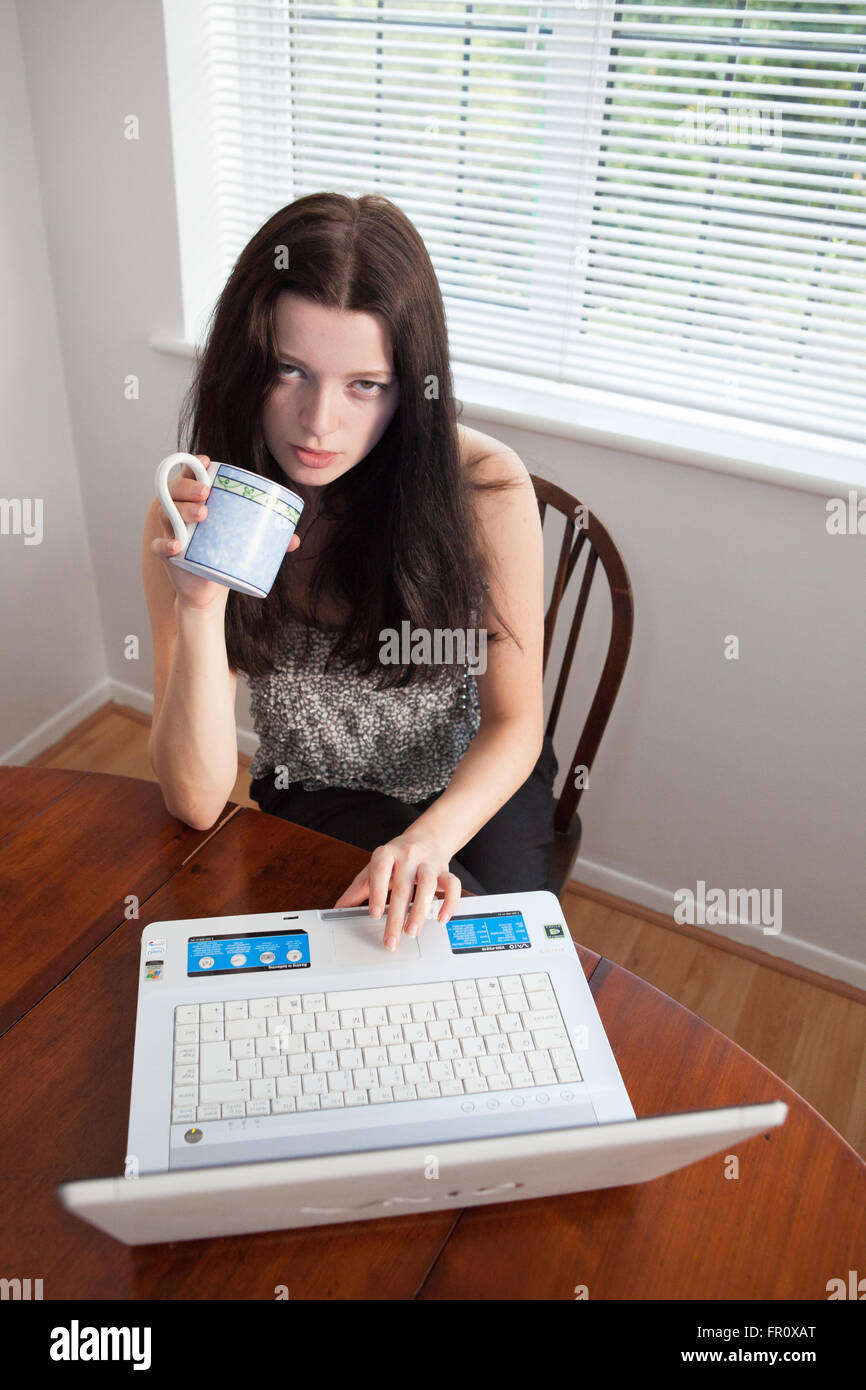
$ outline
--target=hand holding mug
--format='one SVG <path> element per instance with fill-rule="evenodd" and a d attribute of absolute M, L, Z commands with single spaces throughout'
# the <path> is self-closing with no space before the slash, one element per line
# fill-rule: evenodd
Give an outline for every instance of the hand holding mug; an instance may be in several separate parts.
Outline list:
<path fill-rule="evenodd" d="M 189 464 L 185 464 L 181 472 L 175 474 L 168 483 L 168 491 L 183 521 L 190 524 L 203 520 L 207 514 L 206 501 L 210 488 L 198 479 Z M 166 564 L 165 569 L 178 597 L 191 608 L 206 608 L 215 603 L 225 605 L 229 591 L 226 586 L 183 570 L 172 564 Z M 163 534 L 151 542 L 151 552 L 166 561 L 183 550 L 164 506 L 160 505 L 158 512 Z M 200 462 L 206 467 L 209 462 L 208 456 L 198 455 Z M 298 539 L 293 535 L 292 543 Z"/>

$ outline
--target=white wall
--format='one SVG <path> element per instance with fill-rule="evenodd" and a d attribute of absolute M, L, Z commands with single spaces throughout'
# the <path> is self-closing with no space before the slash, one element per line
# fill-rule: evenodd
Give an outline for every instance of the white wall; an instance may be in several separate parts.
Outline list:
<path fill-rule="evenodd" d="M 782 933 L 736 923 L 714 930 L 835 977 L 866 984 L 863 854 L 866 826 L 862 717 L 864 686 L 863 538 L 827 536 L 821 495 L 476 420 L 464 417 L 515 447 L 532 472 L 544 474 L 587 503 L 609 528 L 629 567 L 636 607 L 635 639 L 624 683 L 581 806 L 585 832 L 575 877 L 668 913 L 678 887 L 782 890 Z M 158 0 L 19 0 L 21 51 L 15 36 L 16 6 L 0 0 L 4 61 L 6 190 L 5 334 L 14 372 L 3 405 L 5 494 L 42 490 L 47 513 L 65 517 L 38 548 L 3 537 L 3 577 L 26 601 L 3 615 L 5 648 L 18 656 L 7 668 L 0 740 L 2 762 L 25 762 L 107 697 L 151 708 L 150 632 L 139 572 L 140 539 L 156 462 L 174 448 L 176 417 L 191 363 L 154 352 L 147 345 L 152 332 L 181 335 L 181 303 L 162 14 Z M 599 593 L 556 736 L 563 786 L 606 643 Z M 240 751 L 254 750 L 245 684 L 239 683 Z M 122 122 L 131 113 L 139 118 L 141 139 L 125 141 Z M 726 635 L 740 637 L 740 660 L 723 659 Z M 123 640 L 140 635 L 141 660 L 126 659 Z M 128 373 L 140 380 L 140 399 L 123 398 Z"/>
<path fill-rule="evenodd" d="M 66 375 L 71 355 L 86 353 L 90 326 L 79 308 L 78 322 L 67 322 L 60 334 L 55 290 L 64 266 L 55 259 L 63 228 L 52 224 L 49 189 L 40 181 L 15 7 L 11 0 L 0 0 L 0 336 L 0 595 L 0 646 L 3 676 L 0 685 L 0 750 L 13 750 L 24 739 L 27 752 L 3 760 L 23 763 L 61 735 L 58 712 L 67 711 L 67 727 L 90 711 L 87 694 L 106 682 L 108 669 L 96 578 L 98 555 L 90 546 L 81 493 L 90 500 L 88 454 L 81 450 L 76 424 L 82 399 L 73 390 L 71 410 Z"/>

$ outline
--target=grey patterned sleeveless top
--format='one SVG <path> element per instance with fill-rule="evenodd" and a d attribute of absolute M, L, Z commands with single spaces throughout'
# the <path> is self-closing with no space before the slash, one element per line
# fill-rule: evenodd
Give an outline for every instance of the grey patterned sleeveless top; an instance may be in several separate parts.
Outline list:
<path fill-rule="evenodd" d="M 251 714 L 260 742 L 249 769 L 252 780 L 285 768 L 280 785 L 297 781 L 308 791 L 339 787 L 375 790 L 408 802 L 421 802 L 443 791 L 479 729 L 481 720 L 476 678 L 468 665 L 442 664 L 434 679 L 396 689 L 376 690 L 382 674 L 377 669 L 367 675 L 336 664 L 326 673 L 325 662 L 342 628 L 324 624 L 311 628 L 308 665 L 293 663 L 293 640 L 303 643 L 303 628 L 290 626 L 273 674 L 248 678 Z"/>

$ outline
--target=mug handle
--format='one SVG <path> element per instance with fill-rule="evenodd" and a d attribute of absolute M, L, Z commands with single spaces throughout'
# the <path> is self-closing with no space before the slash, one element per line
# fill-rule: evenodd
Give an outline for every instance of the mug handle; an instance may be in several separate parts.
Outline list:
<path fill-rule="evenodd" d="M 206 469 L 199 459 L 190 453 L 176 452 L 163 459 L 157 467 L 155 477 L 155 491 L 171 522 L 177 540 L 185 552 L 189 539 L 189 533 L 185 523 L 168 489 L 168 479 L 170 474 L 177 465 L 188 464 L 193 470 L 201 483 L 211 485 L 220 464 L 216 461 L 212 461 L 209 469 Z"/>

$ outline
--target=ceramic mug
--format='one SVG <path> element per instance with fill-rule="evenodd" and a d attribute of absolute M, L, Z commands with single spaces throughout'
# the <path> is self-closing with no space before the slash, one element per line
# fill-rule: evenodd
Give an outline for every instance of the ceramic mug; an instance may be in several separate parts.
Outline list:
<path fill-rule="evenodd" d="M 163 459 L 156 469 L 155 491 L 170 520 L 182 550 L 166 559 L 181 568 L 254 597 L 266 597 L 273 585 L 304 505 L 303 500 L 281 484 L 236 466 L 212 461 L 207 469 L 194 455 L 178 451 Z M 204 521 L 185 523 L 169 491 L 168 480 L 175 467 L 188 464 L 199 480 L 211 489 L 205 503 L 209 512 Z"/>

